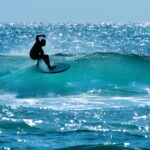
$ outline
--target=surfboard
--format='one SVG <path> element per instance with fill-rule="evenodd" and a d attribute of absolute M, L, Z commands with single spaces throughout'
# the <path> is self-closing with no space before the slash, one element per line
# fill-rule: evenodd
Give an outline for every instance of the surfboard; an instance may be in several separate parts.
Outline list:
<path fill-rule="evenodd" d="M 54 73 L 58 73 L 63 72 L 67 70 L 71 67 L 71 65 L 62 63 L 56 63 L 55 66 L 56 67 L 51 69 L 45 68 L 43 68 L 38 66 L 36 67 L 38 72 L 45 73 L 51 73 L 49 74 Z"/>

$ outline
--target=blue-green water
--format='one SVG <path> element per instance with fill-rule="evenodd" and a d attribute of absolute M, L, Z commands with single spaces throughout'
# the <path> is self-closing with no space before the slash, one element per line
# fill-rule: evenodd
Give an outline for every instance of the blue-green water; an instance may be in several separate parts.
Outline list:
<path fill-rule="evenodd" d="M 96 150 L 103 149 L 107 150 L 134 149 L 150 149 L 150 56 L 150 26 L 148 23 L 138 24 L 43 24 L 18 24 L 10 23 L 8 24 L 0 24 L 0 149 L 27 150 L 25 149 L 48 150 L 53 149 L 82 150 Z M 43 49 L 50 55 L 53 62 L 61 62 L 71 64 L 71 68 L 65 72 L 57 74 L 43 74 L 36 71 L 35 66 L 36 62 L 30 59 L 28 55 L 30 49 L 34 43 L 35 34 L 47 34 L 47 46 Z"/>

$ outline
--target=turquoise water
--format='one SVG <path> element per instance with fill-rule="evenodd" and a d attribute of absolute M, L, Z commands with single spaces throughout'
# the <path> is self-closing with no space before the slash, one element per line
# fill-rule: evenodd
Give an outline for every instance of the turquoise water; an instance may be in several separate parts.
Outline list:
<path fill-rule="evenodd" d="M 10 23 L 6 24 L 0 24 L 0 117 L 0 149 L 13 149 L 17 150 L 32 149 L 45 150 L 49 149 L 84 150 L 109 149 L 113 150 L 128 149 L 149 149 L 150 145 L 150 74 L 150 60 L 149 56 L 150 52 L 150 26 L 148 23 L 138 24 L 69 24 L 19 24 Z M 71 68 L 63 73 L 55 74 L 43 74 L 36 71 L 35 64 L 36 62 L 30 59 L 28 55 L 30 49 L 34 43 L 35 34 L 47 34 L 47 46 L 43 49 L 50 55 L 53 62 L 61 62 L 71 64 Z"/>

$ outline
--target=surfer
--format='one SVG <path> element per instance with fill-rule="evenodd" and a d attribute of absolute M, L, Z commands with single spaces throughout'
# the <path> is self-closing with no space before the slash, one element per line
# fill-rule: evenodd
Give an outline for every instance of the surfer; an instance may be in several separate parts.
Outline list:
<path fill-rule="evenodd" d="M 46 36 L 44 35 L 36 35 L 36 41 L 32 48 L 31 47 L 30 53 L 30 57 L 35 60 L 37 60 L 37 67 L 39 64 L 39 59 L 43 59 L 44 61 L 47 65 L 49 69 L 50 69 L 54 68 L 55 66 L 52 67 L 50 64 L 49 56 L 46 54 L 44 54 L 44 52 L 42 48 L 42 47 L 46 45 Z"/>

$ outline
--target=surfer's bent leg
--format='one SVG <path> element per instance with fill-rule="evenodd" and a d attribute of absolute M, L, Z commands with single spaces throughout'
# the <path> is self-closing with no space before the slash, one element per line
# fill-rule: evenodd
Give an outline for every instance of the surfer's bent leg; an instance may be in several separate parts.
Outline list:
<path fill-rule="evenodd" d="M 49 56 L 47 55 L 43 55 L 43 59 L 47 65 L 49 69 L 51 69 L 50 65 Z"/>

